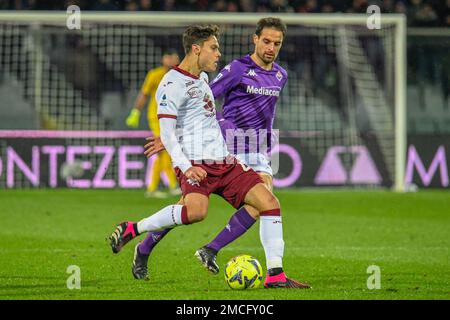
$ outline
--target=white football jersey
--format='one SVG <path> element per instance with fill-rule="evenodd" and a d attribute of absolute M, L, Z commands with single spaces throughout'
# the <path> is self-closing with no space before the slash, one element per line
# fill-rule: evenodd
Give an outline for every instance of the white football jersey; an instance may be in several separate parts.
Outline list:
<path fill-rule="evenodd" d="M 216 113 L 213 94 L 208 84 L 208 76 L 203 72 L 197 77 L 181 69 L 174 67 L 164 76 L 159 85 L 156 93 L 156 97 L 158 106 L 158 118 L 171 118 L 176 119 L 176 136 L 183 152 L 189 160 L 224 160 L 229 153 L 218 122 L 216 119 Z M 176 165 L 176 159 L 172 159 L 175 167 Z"/>

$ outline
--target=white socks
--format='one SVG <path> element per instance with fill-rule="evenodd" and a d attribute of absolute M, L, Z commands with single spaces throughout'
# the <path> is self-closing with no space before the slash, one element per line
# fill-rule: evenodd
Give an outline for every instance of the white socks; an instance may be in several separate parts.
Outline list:
<path fill-rule="evenodd" d="M 284 245 L 282 225 L 282 221 L 281 216 L 271 216 L 260 216 L 260 239 L 265 251 L 266 258 L 267 270 L 274 268 L 282 268 L 282 262 L 284 251 Z"/>
<path fill-rule="evenodd" d="M 139 233 L 155 231 L 159 231 L 167 228 L 171 228 L 179 225 L 186 224 L 186 207 L 182 205 L 171 205 L 166 207 L 149 217 L 143 219 L 137 223 L 137 228 Z"/>

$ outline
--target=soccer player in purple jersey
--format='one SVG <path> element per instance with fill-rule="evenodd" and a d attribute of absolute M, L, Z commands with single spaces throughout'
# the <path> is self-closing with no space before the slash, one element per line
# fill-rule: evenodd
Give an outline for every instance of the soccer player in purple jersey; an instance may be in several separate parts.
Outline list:
<path fill-rule="evenodd" d="M 210 85 L 215 98 L 224 97 L 223 112 L 216 115 L 223 133 L 227 140 L 229 152 L 236 154 L 238 159 L 256 171 L 269 189 L 273 190 L 273 174 L 267 151 L 259 149 L 260 143 L 239 145 L 234 144 L 234 134 L 238 129 L 242 132 L 252 132 L 256 137 L 250 134 L 249 141 L 261 136 L 260 131 L 264 133 L 266 138 L 272 137 L 272 133 L 277 101 L 287 81 L 287 72 L 280 66 L 274 62 L 278 55 L 286 32 L 286 27 L 280 19 L 268 17 L 258 21 L 253 40 L 256 48 L 253 53 L 235 60 L 223 68 Z M 270 212 L 261 215 L 254 207 L 246 205 L 232 217 L 227 225 L 214 240 L 197 251 L 196 255 L 205 267 L 213 273 L 219 273 L 219 267 L 216 262 L 216 255 L 221 249 L 249 229 L 260 216 L 260 237 L 266 256 L 267 274 L 264 287 L 284 287 L 309 288 L 309 286 L 286 278 L 282 264 L 284 245 L 281 215 Z M 166 230 L 157 234 L 149 235 L 141 245 L 140 249 L 149 254 L 160 238 L 153 238 L 166 235 Z M 146 155 L 150 156 L 160 151 L 161 147 L 158 140 L 151 140 L 146 146 Z M 268 147 L 270 148 L 271 142 L 269 138 Z"/>

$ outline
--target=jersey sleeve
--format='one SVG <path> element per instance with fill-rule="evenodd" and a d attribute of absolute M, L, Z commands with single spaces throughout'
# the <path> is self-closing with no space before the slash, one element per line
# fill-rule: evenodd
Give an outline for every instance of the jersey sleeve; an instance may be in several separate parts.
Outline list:
<path fill-rule="evenodd" d="M 156 94 L 156 98 L 158 107 L 157 112 L 158 119 L 165 118 L 169 118 L 176 119 L 178 115 L 179 108 L 182 103 L 182 96 L 179 95 L 184 91 L 177 90 L 176 86 L 173 82 L 167 81 L 162 81 L 159 86 Z"/>
<path fill-rule="evenodd" d="M 223 68 L 219 73 L 210 83 L 210 87 L 216 100 L 218 98 L 224 95 L 228 92 L 234 89 L 234 87 L 238 85 L 241 79 L 242 73 L 241 67 L 239 62 L 235 60 L 228 65 Z"/>
<path fill-rule="evenodd" d="M 161 128 L 160 133 L 161 141 L 169 154 L 172 160 L 174 167 L 179 167 L 184 174 L 192 165 L 183 152 L 181 146 L 178 141 L 175 133 L 176 129 L 177 118 L 179 110 L 183 103 L 183 95 L 184 91 L 177 87 L 176 83 L 166 79 L 163 79 L 159 85 L 156 94 L 156 98 L 158 106 L 158 115 L 159 123 Z"/>
<path fill-rule="evenodd" d="M 175 134 L 176 128 L 176 121 L 171 120 L 163 117 L 160 121 L 161 129 L 161 141 L 167 151 L 171 157 L 173 166 L 179 168 L 184 174 L 192 165 L 191 163 L 183 152 Z"/>

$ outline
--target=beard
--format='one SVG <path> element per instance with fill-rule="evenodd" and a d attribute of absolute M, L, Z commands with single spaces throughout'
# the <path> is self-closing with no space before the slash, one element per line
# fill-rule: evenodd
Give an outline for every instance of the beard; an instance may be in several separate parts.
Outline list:
<path fill-rule="evenodd" d="M 275 59 L 276 57 L 275 55 L 271 57 L 266 55 L 266 54 L 263 53 L 262 55 L 258 55 L 259 57 L 264 63 L 268 64 L 272 63 Z"/>

